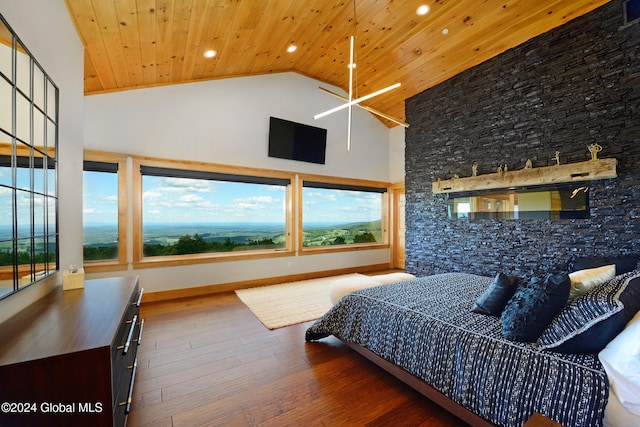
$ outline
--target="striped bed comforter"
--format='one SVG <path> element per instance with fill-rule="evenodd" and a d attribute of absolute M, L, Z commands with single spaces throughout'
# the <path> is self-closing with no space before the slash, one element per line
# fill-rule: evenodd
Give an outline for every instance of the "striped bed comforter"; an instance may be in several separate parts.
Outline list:
<path fill-rule="evenodd" d="M 493 278 L 461 273 L 448 273 L 356 291 L 344 297 L 306 332 L 306 341 L 318 340 L 330 335 L 361 345 L 383 358 L 401 367 L 437 389 L 454 401 L 495 424 L 502 426 L 521 426 L 536 411 L 566 426 L 601 426 L 608 395 L 608 380 L 596 354 L 580 355 L 566 355 L 538 349 L 535 344 L 515 343 L 502 338 L 499 319 L 470 312 L 473 303 L 489 285 Z"/>

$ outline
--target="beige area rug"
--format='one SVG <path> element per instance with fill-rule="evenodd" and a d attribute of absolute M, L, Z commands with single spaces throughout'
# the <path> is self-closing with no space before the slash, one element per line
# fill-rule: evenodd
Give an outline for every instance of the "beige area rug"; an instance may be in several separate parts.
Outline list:
<path fill-rule="evenodd" d="M 364 277 L 359 273 L 306 280 L 275 285 L 257 287 L 234 291 L 241 300 L 267 328 L 274 329 L 317 319 L 332 307 L 329 295 L 329 288 L 332 282 L 338 279 L 350 277 Z"/>

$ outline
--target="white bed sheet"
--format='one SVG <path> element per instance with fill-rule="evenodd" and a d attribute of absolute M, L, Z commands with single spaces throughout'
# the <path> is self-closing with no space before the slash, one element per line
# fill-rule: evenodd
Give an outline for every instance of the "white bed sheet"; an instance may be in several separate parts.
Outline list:
<path fill-rule="evenodd" d="M 623 404 L 621 399 L 616 394 L 616 390 L 624 394 L 624 401 L 633 408 L 637 407 L 638 398 L 637 394 L 638 374 L 638 357 L 640 357 L 640 312 L 638 312 L 625 327 L 623 331 L 607 345 L 599 355 L 611 384 L 609 397 L 604 416 L 604 427 L 640 427 L 640 414 L 632 412 Z M 634 378 L 633 381 L 622 381 L 621 376 Z"/>
<path fill-rule="evenodd" d="M 640 426 L 640 416 L 629 412 L 620 402 L 614 391 L 610 389 L 610 393 L 604 416 L 604 427 L 636 427 Z"/>

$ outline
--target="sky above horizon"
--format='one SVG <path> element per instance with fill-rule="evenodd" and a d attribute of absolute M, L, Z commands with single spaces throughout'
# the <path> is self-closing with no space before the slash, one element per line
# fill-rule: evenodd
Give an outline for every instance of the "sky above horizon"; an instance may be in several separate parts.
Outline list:
<path fill-rule="evenodd" d="M 173 223 L 178 224 L 191 223 L 285 223 L 286 187 L 275 185 L 252 184 L 167 177 L 145 176 L 143 178 L 143 224 Z M 381 195 L 377 193 L 309 188 L 304 188 L 303 194 L 304 223 L 322 222 L 335 224 L 381 220 Z M 85 172 L 83 176 L 83 217 L 85 225 L 98 224 L 113 224 L 117 222 L 117 175 L 112 173 Z"/>

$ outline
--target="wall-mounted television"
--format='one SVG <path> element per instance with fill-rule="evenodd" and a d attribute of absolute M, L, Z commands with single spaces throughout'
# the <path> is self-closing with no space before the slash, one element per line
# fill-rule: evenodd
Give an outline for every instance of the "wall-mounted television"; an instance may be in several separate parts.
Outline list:
<path fill-rule="evenodd" d="M 623 6 L 623 26 L 627 26 L 635 23 L 640 22 L 640 0 L 624 0 L 622 4 Z"/>
<path fill-rule="evenodd" d="M 268 148 L 268 156 L 270 157 L 286 159 L 321 164 L 325 164 L 326 140 L 327 130 L 274 117 L 270 117 Z"/>

